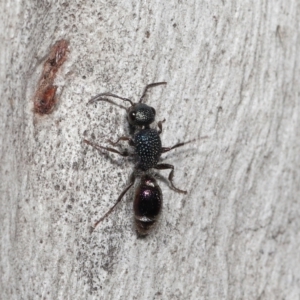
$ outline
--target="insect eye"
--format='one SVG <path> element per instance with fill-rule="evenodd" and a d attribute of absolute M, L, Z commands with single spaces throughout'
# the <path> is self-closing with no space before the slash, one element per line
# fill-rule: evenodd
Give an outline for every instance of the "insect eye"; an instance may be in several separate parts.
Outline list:
<path fill-rule="evenodd" d="M 129 114 L 129 117 L 131 121 L 135 121 L 136 117 L 136 112 L 135 111 L 131 111 Z"/>
<path fill-rule="evenodd" d="M 154 115 L 156 114 L 156 111 L 152 106 L 151 109 Z"/>

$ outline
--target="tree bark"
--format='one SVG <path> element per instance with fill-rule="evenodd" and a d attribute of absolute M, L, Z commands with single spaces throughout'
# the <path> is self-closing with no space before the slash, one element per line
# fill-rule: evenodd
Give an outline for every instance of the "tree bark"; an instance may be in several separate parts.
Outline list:
<path fill-rule="evenodd" d="M 36 1 L 8 1 L 1 2 L 0 87 L 1 194 L 0 299 L 298 299 L 300 292 L 300 220 L 299 216 L 300 170 L 300 83 L 300 6 L 297 0 L 259 1 L 168 1 L 164 2 L 146 1 L 59 1 L 55 3 Z M 147 83 L 167 81 L 168 85 L 152 88 L 145 102 L 156 109 L 156 121 L 164 120 L 162 138 L 163 146 L 171 146 L 180 141 L 195 141 L 163 155 L 163 162 L 175 165 L 174 184 L 180 188 L 189 191 L 187 195 L 179 194 L 169 188 L 167 180 L 159 181 L 164 197 L 163 212 L 156 228 L 146 238 L 139 238 L 135 232 L 132 208 L 133 188 L 112 213 L 90 234 L 90 227 L 108 211 L 128 182 L 135 162 L 111 153 L 99 152 L 82 141 L 87 139 L 106 146 L 106 140 L 129 134 L 124 110 L 117 105 L 128 105 L 117 100 L 115 105 L 105 102 L 87 105 L 88 100 L 100 92 L 110 92 L 137 101 Z M 69 42 L 66 60 L 58 69 L 46 95 L 55 107 L 45 114 L 36 113 L 34 103 L 45 64 L 55 43 L 62 39 Z M 167 178 L 168 172 L 160 171 L 161 175 Z"/>

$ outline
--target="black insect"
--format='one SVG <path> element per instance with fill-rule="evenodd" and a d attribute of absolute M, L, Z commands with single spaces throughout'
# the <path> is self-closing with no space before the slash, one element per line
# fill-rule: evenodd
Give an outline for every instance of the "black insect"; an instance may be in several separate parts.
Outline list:
<path fill-rule="evenodd" d="M 113 207 L 99 220 L 94 224 L 94 228 L 110 214 L 126 193 L 134 184 L 138 176 L 140 178 L 136 188 L 133 205 L 137 230 L 140 234 L 147 234 L 158 218 L 160 213 L 163 199 L 161 190 L 154 177 L 152 169 L 163 170 L 167 169 L 171 170 L 168 177 L 171 186 L 176 192 L 186 194 L 186 191 L 176 188 L 173 183 L 174 171 L 174 166 L 170 164 L 159 163 L 162 154 L 191 142 L 179 143 L 171 147 L 162 147 L 160 136 L 162 132 L 162 124 L 165 120 L 157 122 L 158 130 L 150 128 L 150 124 L 154 122 L 156 113 L 154 108 L 142 103 L 148 89 L 158 85 L 166 84 L 166 82 L 158 82 L 146 86 L 144 90 L 143 94 L 138 103 L 134 103 L 129 99 L 121 97 L 111 93 L 103 93 L 96 96 L 88 102 L 93 103 L 97 101 L 105 101 L 112 102 L 107 97 L 112 97 L 120 99 L 124 101 L 130 102 L 131 106 L 127 109 L 127 118 L 131 129 L 132 137 L 122 136 L 115 142 L 107 140 L 113 146 L 117 145 L 120 141 L 128 141 L 129 145 L 134 147 L 134 155 L 137 162 L 134 170 L 131 176 L 130 183 L 121 193 Z M 106 150 L 124 156 L 130 156 L 128 150 L 121 152 L 114 148 L 98 145 L 85 139 L 84 142 L 99 150 Z"/>

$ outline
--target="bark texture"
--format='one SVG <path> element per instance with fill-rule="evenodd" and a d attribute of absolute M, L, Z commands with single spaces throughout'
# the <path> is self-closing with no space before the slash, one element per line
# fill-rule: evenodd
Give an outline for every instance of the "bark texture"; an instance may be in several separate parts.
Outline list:
<path fill-rule="evenodd" d="M 15 1 L 7 0 L 0 3 L 0 90 L 0 145 L 1 149 L 0 180 L 0 299 L 294 299 L 298 299 L 300 292 L 300 157 L 300 5 L 298 0 L 256 1 L 114 1 Z M 182 141 L 197 139 L 193 143 L 163 155 L 164 162 L 175 164 L 175 185 L 190 192 L 186 196 L 170 190 L 165 180 L 159 182 L 164 196 L 164 208 L 159 224 L 145 239 L 139 239 L 134 231 L 131 190 L 112 215 L 90 235 L 89 227 L 110 208 L 128 182 L 134 162 L 113 154 L 100 153 L 82 142 L 84 137 L 105 146 L 106 139 L 128 134 L 124 109 L 104 102 L 93 105 L 85 105 L 92 96 L 106 91 L 137 100 L 146 84 L 166 80 L 167 87 L 155 87 L 145 100 L 157 110 L 157 121 L 164 119 L 162 139 L 164 147 Z M 45 61 L 52 46 L 61 38 L 70 42 L 66 62 L 58 69 L 54 84 L 58 87 L 50 89 L 49 98 L 56 92 L 57 106 L 47 115 L 34 114 L 33 102 Z"/>

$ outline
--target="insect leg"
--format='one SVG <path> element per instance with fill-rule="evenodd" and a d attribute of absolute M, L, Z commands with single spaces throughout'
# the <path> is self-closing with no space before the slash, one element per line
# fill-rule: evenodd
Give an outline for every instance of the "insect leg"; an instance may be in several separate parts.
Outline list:
<path fill-rule="evenodd" d="M 168 180 L 169 180 L 171 185 L 173 189 L 179 193 L 187 194 L 187 191 L 181 190 L 175 187 L 173 183 L 174 171 L 174 166 L 170 164 L 158 164 L 153 168 L 160 170 L 172 169 L 171 170 L 170 174 L 169 172 Z"/>
<path fill-rule="evenodd" d="M 94 224 L 93 229 L 94 230 L 98 224 L 102 222 L 104 219 L 110 215 L 117 205 L 122 199 L 123 197 L 130 188 L 131 188 L 135 181 L 135 176 L 133 173 L 130 178 L 130 183 L 121 193 L 118 198 L 116 202 L 103 217 L 102 217 Z"/>
<path fill-rule="evenodd" d="M 122 136 L 118 138 L 116 142 L 114 142 L 111 140 L 110 139 L 106 141 L 108 142 L 112 145 L 114 146 L 118 144 L 120 140 L 121 142 L 121 140 L 124 141 L 128 141 L 129 145 L 134 146 L 134 142 L 130 137 Z"/>
<path fill-rule="evenodd" d="M 98 145 L 89 141 L 85 139 L 83 141 L 87 144 L 93 146 L 95 149 L 100 150 L 107 150 L 107 151 L 115 153 L 125 157 L 130 155 L 129 154 L 127 151 L 121 152 L 113 148 L 101 146 L 102 145 Z"/>
<path fill-rule="evenodd" d="M 174 149 L 182 146 L 192 142 L 196 140 L 192 140 L 190 141 L 184 142 L 173 145 L 175 146 L 169 147 L 162 147 L 162 153 L 164 153 Z"/>
<path fill-rule="evenodd" d="M 162 123 L 166 121 L 165 119 L 163 120 L 158 122 L 157 127 L 158 125 L 159 131 L 158 129 L 158 134 L 161 134 L 162 132 Z"/>

